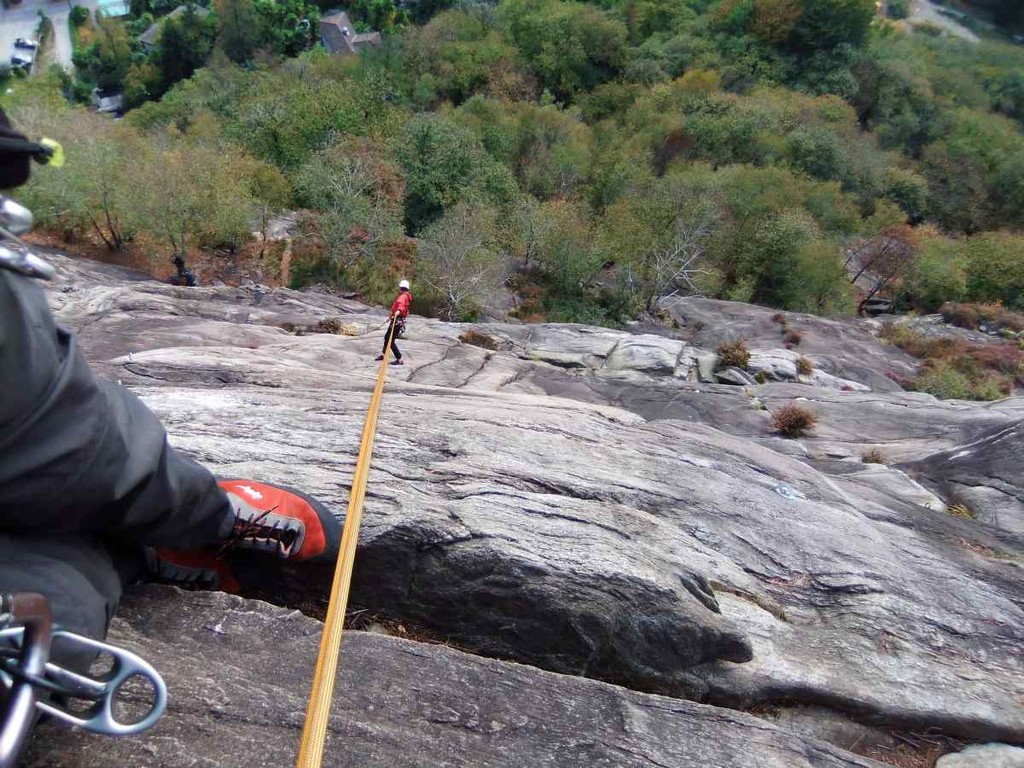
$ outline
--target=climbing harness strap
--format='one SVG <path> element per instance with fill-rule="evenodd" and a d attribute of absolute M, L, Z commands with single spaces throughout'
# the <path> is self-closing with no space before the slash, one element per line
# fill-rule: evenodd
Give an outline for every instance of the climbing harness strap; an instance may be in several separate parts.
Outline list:
<path fill-rule="evenodd" d="M 322 760 L 339 657 L 343 626 L 346 611 L 367 482 L 381 399 L 389 362 L 392 338 L 397 324 L 392 322 L 364 425 L 340 549 L 333 580 L 329 604 L 320 645 L 300 748 L 296 764 L 296 768 L 320 768 Z"/>

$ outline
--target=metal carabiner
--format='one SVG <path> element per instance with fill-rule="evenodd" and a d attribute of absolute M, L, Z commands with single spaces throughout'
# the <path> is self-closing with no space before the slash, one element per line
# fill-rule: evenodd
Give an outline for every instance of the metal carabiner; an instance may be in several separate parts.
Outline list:
<path fill-rule="evenodd" d="M 52 640 L 65 642 L 64 648 L 71 647 L 110 656 L 113 662 L 109 671 L 96 676 L 74 672 L 52 662 L 46 662 L 41 673 L 24 667 L 21 671 L 38 679 L 38 688 L 57 693 L 62 697 L 86 702 L 89 706 L 80 714 L 75 714 L 51 701 L 42 699 L 37 691 L 33 691 L 34 707 L 38 710 L 70 724 L 98 734 L 119 736 L 135 734 L 151 727 L 165 711 L 167 702 L 166 684 L 153 666 L 132 652 L 64 630 L 58 629 L 52 632 Z M 121 722 L 114 716 L 114 703 L 122 686 L 132 677 L 140 677 L 146 680 L 152 688 L 153 701 L 145 715 L 130 722 Z M 0 630 L 0 642 L 6 641 L 18 646 L 23 646 L 23 626 Z M 33 687 L 30 681 L 16 679 L 0 670 L 0 678 L 11 679 L 15 686 Z M 9 706 L 5 719 L 9 719 L 13 712 Z M 0 759 L 0 767 L 5 765 Z"/>
<path fill-rule="evenodd" d="M 5 240 L 0 246 L 0 268 L 5 268 L 32 277 L 49 280 L 55 276 L 56 272 L 52 265 L 30 251 L 18 237 L 32 229 L 33 217 L 31 211 L 7 197 L 0 195 L 0 234 Z"/>
<path fill-rule="evenodd" d="M 168 697 L 166 685 L 159 673 L 151 664 L 132 652 L 57 628 L 53 634 L 54 639 L 113 657 L 113 664 L 109 672 L 97 677 L 79 674 L 49 662 L 46 666 L 46 680 L 61 688 L 64 695 L 71 698 L 94 701 L 93 705 L 81 715 L 76 715 L 47 701 L 36 701 L 39 710 L 70 724 L 98 734 L 120 736 L 136 734 L 149 728 L 156 723 L 165 711 Z M 153 701 L 148 711 L 143 717 L 127 723 L 117 720 L 114 714 L 114 703 L 121 687 L 133 677 L 142 677 L 152 687 Z"/>
<path fill-rule="evenodd" d="M 10 692 L 0 731 L 0 768 L 13 766 L 35 719 L 37 711 L 94 733 L 121 736 L 138 733 L 154 725 L 165 711 L 168 698 L 166 684 L 153 666 L 132 652 L 61 629 L 53 629 L 48 602 L 43 596 L 34 594 L 4 596 L 1 608 L 7 615 L 7 627 L 0 630 L 0 646 L 7 645 L 19 651 L 18 667 L 6 671 L 0 666 L 0 680 Z M 123 685 L 136 676 L 145 679 L 152 688 L 153 701 L 145 715 L 130 722 L 122 722 L 115 717 L 114 703 Z M 63 648 L 109 656 L 113 660 L 109 670 L 95 676 L 74 672 L 48 660 L 53 641 L 61 641 Z M 73 713 L 48 697 L 40 696 L 44 692 L 58 693 L 60 697 L 88 703 L 81 714 Z"/>

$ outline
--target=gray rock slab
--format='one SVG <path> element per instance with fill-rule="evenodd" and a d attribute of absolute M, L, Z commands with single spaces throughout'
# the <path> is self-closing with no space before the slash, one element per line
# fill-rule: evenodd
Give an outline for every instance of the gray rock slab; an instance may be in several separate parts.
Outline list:
<path fill-rule="evenodd" d="M 1024 749 L 1004 744 L 985 744 L 971 746 L 959 752 L 943 756 L 936 762 L 936 768 L 1024 768 Z"/>
<path fill-rule="evenodd" d="M 822 370 L 836 376 L 866 384 L 876 391 L 899 391 L 900 387 L 886 376 L 886 371 L 908 377 L 916 370 L 918 361 L 896 348 L 879 342 L 874 334 L 880 326 L 878 322 L 857 320 L 831 320 L 807 314 L 788 312 L 780 313 L 774 309 L 735 302 L 689 297 L 676 297 L 662 301 L 661 305 L 681 327 L 680 333 L 691 343 L 712 350 L 725 341 L 743 340 L 751 350 L 777 349 L 783 338 L 782 326 L 772 318 L 782 313 L 789 328 L 800 333 L 803 339 L 793 352 L 814 358 Z"/>
<path fill-rule="evenodd" d="M 746 369 L 755 374 L 759 372 L 772 381 L 794 381 L 798 378 L 797 369 L 797 361 L 802 356 L 798 353 L 783 349 L 771 349 L 763 350 L 759 349 L 751 353 L 750 359 Z"/>
<path fill-rule="evenodd" d="M 736 367 L 728 367 L 715 372 L 715 378 L 718 383 L 724 384 L 744 386 L 756 386 L 758 382 L 748 373 Z"/>
<path fill-rule="evenodd" d="M 952 448 L 908 465 L 908 469 L 915 472 L 949 500 L 967 504 L 978 518 L 993 526 L 1019 535 L 1024 534 L 1024 420 L 1007 426 L 992 427 L 972 435 L 969 440 Z"/>
<path fill-rule="evenodd" d="M 628 336 L 616 344 L 605 361 L 605 367 L 614 370 L 633 370 L 666 375 L 675 374 L 680 356 L 685 345 L 680 341 L 653 336 Z M 689 372 L 688 368 L 679 375 L 687 376 Z"/>
<path fill-rule="evenodd" d="M 475 657 L 450 648 L 363 632 L 347 632 L 344 639 L 323 764 L 327 766 L 515 766 L 766 768 L 869 768 L 880 765 L 811 738 L 797 736 L 752 716 L 684 701 L 640 693 L 594 681 L 559 675 L 517 664 Z M 137 737 L 116 739 L 76 732 L 52 723 L 39 726 L 23 764 L 25 768 L 121 768 L 131 766 L 247 768 L 294 765 L 322 626 L 294 611 L 218 593 L 187 593 L 165 587 L 143 587 L 128 595 L 113 623 L 109 640 L 142 655 L 161 671 L 170 689 L 169 710 L 153 729 Z"/>

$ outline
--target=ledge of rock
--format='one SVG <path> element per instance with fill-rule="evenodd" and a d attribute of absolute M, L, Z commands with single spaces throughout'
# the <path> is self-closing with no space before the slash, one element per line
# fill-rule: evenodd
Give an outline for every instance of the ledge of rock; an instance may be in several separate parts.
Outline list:
<path fill-rule="evenodd" d="M 917 473 L 952 502 L 965 504 L 973 515 L 994 527 L 1024 536 L 1024 472 L 1021 467 L 1024 460 L 1024 422 L 1017 422 L 1007 426 L 989 427 L 972 436 L 967 442 L 908 465 L 909 469 Z"/>
<path fill-rule="evenodd" d="M 324 759 L 324 766 L 616 766 L 701 766 L 705 768 L 869 768 L 880 765 L 819 741 L 791 734 L 754 717 L 690 702 L 634 692 L 595 681 L 559 675 L 512 663 L 475 657 L 449 648 L 363 632 L 346 632 Z M 151 730 L 136 737 L 115 739 L 73 731 L 51 722 L 39 726 L 24 761 L 24 768 L 121 768 L 133 766 L 245 768 L 294 765 L 322 626 L 294 611 L 218 593 L 189 593 L 150 585 L 128 594 L 113 624 L 109 640 L 144 656 L 160 670 L 171 692 L 168 712 Z"/>

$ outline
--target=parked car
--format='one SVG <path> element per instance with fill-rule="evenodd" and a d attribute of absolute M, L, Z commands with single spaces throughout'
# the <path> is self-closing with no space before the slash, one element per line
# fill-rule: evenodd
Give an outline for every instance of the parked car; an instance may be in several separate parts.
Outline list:
<path fill-rule="evenodd" d="M 36 49 L 39 45 L 39 41 L 33 39 L 20 37 L 15 40 L 15 46 L 19 48 L 30 49 Z"/>
<path fill-rule="evenodd" d="M 30 71 L 34 60 L 30 53 L 16 53 L 10 57 L 10 62 L 13 67 L 21 67 L 26 71 Z"/>

